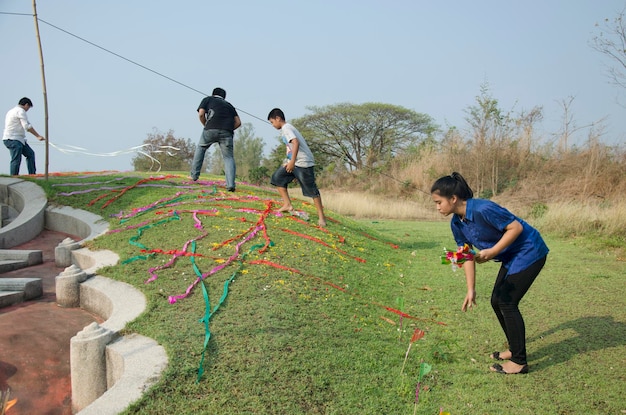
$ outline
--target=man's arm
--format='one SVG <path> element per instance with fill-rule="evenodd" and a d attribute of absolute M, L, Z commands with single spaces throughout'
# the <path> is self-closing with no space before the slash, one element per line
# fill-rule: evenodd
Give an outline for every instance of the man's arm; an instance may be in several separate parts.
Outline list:
<path fill-rule="evenodd" d="M 42 136 L 31 126 L 27 131 L 36 136 L 39 141 L 44 141 L 45 139 L 46 138 Z"/>
<path fill-rule="evenodd" d="M 200 108 L 199 110 L 198 108 L 199 119 L 200 121 L 203 126 L 206 124 L 206 110 L 202 108 Z"/>
<path fill-rule="evenodd" d="M 236 115 L 234 118 L 234 127 L 233 129 L 235 130 L 241 126 L 241 121 L 239 117 L 239 116 Z"/>
<path fill-rule="evenodd" d="M 46 139 L 38 133 L 30 123 L 26 115 L 26 111 L 20 111 L 16 114 L 25 131 L 27 131 L 34 135 L 40 141 L 42 141 Z"/>

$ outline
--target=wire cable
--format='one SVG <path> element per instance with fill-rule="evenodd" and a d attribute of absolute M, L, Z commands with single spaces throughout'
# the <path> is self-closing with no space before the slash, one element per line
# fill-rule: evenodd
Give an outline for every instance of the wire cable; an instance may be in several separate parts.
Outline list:
<path fill-rule="evenodd" d="M 155 74 L 179 85 L 205 96 L 209 95 L 209 94 L 194 88 L 175 79 L 130 59 L 79 36 L 61 28 L 38 17 L 38 21 L 39 21 L 70 36 L 71 36 L 84 42 L 99 49 L 115 56 L 130 63 Z M 261 121 L 269 124 L 268 121 L 254 115 L 239 108 L 235 108 L 239 111 L 249 116 Z"/>
<path fill-rule="evenodd" d="M 38 17 L 38 21 L 66 34 L 86 43 L 101 50 L 150 72 L 177 84 L 181 86 L 205 96 L 209 95 L 209 94 L 194 88 L 175 79 L 130 59 L 77 35 L 57 26 Z M 363 166 L 370 170 L 387 177 L 401 184 L 405 184 L 405 181 L 399 180 L 392 176 L 382 172 L 376 171 L 372 168 L 368 166 Z M 269 124 L 268 120 L 263 119 L 243 110 L 239 108 L 235 108 L 239 111 L 247 115 L 263 122 Z M 0 12 L 0 14 L 10 15 L 33 16 L 32 14 L 22 13 Z"/>

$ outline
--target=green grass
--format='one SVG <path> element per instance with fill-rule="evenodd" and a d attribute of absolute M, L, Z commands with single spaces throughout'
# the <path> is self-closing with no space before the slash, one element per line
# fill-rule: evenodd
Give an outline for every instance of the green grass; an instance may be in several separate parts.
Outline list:
<path fill-rule="evenodd" d="M 309 223 L 262 213 L 279 196 L 271 189 L 240 185 L 236 194 L 225 193 L 223 187 L 197 184 L 183 188 L 183 175 L 145 183 L 168 187 L 133 187 L 125 192 L 104 190 L 105 186 L 131 186 L 147 176 L 127 176 L 51 177 L 47 183 L 39 180 L 52 202 L 88 210 L 110 219 L 113 232 L 89 244 L 94 249 L 111 249 L 120 255 L 122 264 L 100 270 L 101 275 L 129 283 L 141 290 L 148 299 L 148 310 L 126 329 L 156 339 L 167 351 L 170 363 L 160 382 L 125 412 L 129 414 L 413 414 L 417 378 L 421 360 L 434 368 L 423 380 L 417 414 L 437 414 L 440 408 L 454 414 L 617 414 L 626 409 L 626 306 L 625 264 L 610 251 L 590 250 L 584 239 L 570 240 L 544 235 L 551 250 L 548 263 L 521 304 L 527 327 L 530 374 L 525 376 L 501 376 L 488 371 L 490 352 L 504 349 L 504 338 L 488 302 L 498 265 L 491 263 L 478 266 L 478 307 L 464 314 L 460 309 L 466 291 L 463 274 L 439 263 L 442 248 L 455 246 L 446 222 L 355 221 L 330 212 L 327 233 L 316 227 L 315 208 L 298 200 L 294 205 L 312 216 Z M 166 268 L 173 255 L 141 253 L 141 245 L 147 249 L 180 250 L 187 241 L 197 238 L 194 261 L 202 274 L 228 262 L 246 231 L 263 224 L 272 245 L 262 252 L 252 246 L 267 243 L 261 232 L 241 246 L 235 261 L 204 279 L 212 308 L 219 304 L 225 282 L 231 279 L 228 296 L 210 319 L 210 337 L 199 382 L 198 369 L 203 350 L 205 303 L 200 284 L 186 298 L 170 305 L 168 296 L 183 293 L 196 278 L 191 257 L 182 256 Z M 415 327 L 427 333 L 412 346 L 404 372 L 400 373 L 409 341 Z M 215 210 L 216 216 L 198 215 L 202 229 L 195 228 L 191 210 Z M 150 268 L 158 268 L 155 280 L 147 284 Z M 99 189 L 89 193 L 64 196 L 60 193 Z M 398 309 L 414 318 L 403 318 L 388 309 Z M 140 212 L 132 210 L 159 202 L 158 206 Z M 124 221 L 110 215 L 130 215 Z"/>

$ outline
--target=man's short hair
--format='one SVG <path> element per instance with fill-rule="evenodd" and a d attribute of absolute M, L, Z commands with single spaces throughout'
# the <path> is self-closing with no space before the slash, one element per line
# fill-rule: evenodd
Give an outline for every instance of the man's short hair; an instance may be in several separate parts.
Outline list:
<path fill-rule="evenodd" d="M 275 108 L 271 110 L 268 116 L 268 120 L 275 118 L 277 118 L 277 117 L 285 121 L 285 116 L 282 110 L 278 108 Z"/>
<path fill-rule="evenodd" d="M 216 95 L 222 97 L 224 100 L 226 96 L 226 92 L 224 89 L 217 87 L 218 88 L 214 88 L 212 95 Z"/>
<path fill-rule="evenodd" d="M 23 106 L 28 104 L 31 107 L 33 107 L 32 101 L 29 98 L 25 97 L 21 99 L 20 98 L 19 105 Z"/>

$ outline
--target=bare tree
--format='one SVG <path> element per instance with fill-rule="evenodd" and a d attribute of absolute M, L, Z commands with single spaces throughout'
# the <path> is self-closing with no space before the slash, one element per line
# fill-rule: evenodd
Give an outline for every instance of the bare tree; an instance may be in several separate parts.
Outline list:
<path fill-rule="evenodd" d="M 626 23 L 625 19 L 626 7 L 613 18 L 605 18 L 602 24 L 596 23 L 596 27 L 599 29 L 599 33 L 592 38 L 591 43 L 592 48 L 610 58 L 613 64 L 607 68 L 608 75 L 612 83 L 626 89 Z"/>
<path fill-rule="evenodd" d="M 574 134 L 580 131 L 594 126 L 603 122 L 605 118 L 600 119 L 594 123 L 587 124 L 582 126 L 577 126 L 571 108 L 575 97 L 569 96 L 568 98 L 564 99 L 559 102 L 563 110 L 562 123 L 562 128 L 557 134 L 558 139 L 557 150 L 559 154 L 564 154 L 568 153 L 572 145 L 571 140 Z"/>
<path fill-rule="evenodd" d="M 481 94 L 476 97 L 476 104 L 466 109 L 467 116 L 466 121 L 470 127 L 473 151 L 468 155 L 474 168 L 474 179 L 477 192 L 492 195 L 497 194 L 500 181 L 500 170 L 507 150 L 510 146 L 509 142 L 515 122 L 510 114 L 502 111 L 497 100 L 491 97 L 488 85 L 484 83 L 481 87 Z"/>

